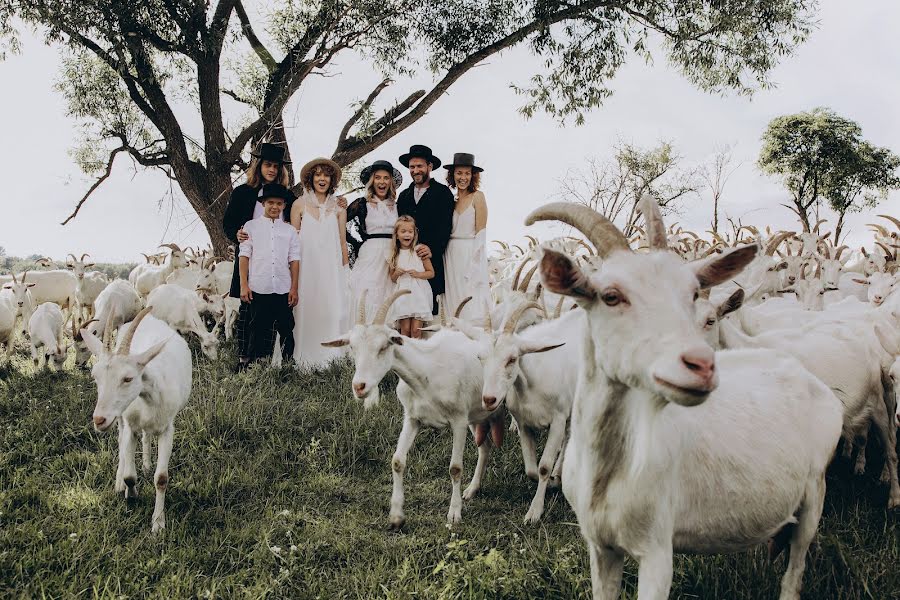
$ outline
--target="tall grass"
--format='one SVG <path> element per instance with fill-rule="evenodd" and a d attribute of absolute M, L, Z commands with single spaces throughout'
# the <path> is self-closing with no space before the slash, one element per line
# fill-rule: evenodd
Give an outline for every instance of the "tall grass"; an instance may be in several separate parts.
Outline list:
<path fill-rule="evenodd" d="M 448 472 L 450 437 L 447 431 L 424 431 L 417 439 L 408 464 L 405 534 L 386 532 L 391 480 L 389 464 L 402 416 L 390 379 L 382 384 L 382 402 L 369 413 L 348 392 L 353 369 L 345 362 L 323 372 L 304 373 L 256 369 L 234 376 L 226 359 L 207 362 L 194 349 L 195 367 L 192 399 L 177 421 L 167 506 L 167 529 L 162 536 L 150 535 L 153 483 L 141 474 L 140 498 L 130 504 L 112 492 L 117 450 L 116 433 L 98 434 L 89 425 L 97 390 L 87 372 L 32 373 L 25 354 L 17 354 L 12 365 L 0 366 L 0 597 L 19 598 L 588 598 L 590 591 L 587 557 L 574 517 L 561 494 L 550 492 L 544 519 L 538 527 L 521 524 L 535 485 L 524 477 L 515 437 L 492 456 L 482 492 L 463 506 L 463 523 L 450 530 L 445 524 L 450 488 Z M 822 526 L 808 559 L 804 597 L 820 599 L 886 599 L 900 596 L 900 532 L 896 514 L 885 513 L 886 491 L 876 480 L 881 466 L 876 442 L 870 448 L 870 476 L 853 477 L 843 459 L 832 468 Z M 771 565 L 763 548 L 744 554 L 710 557 L 676 556 L 672 598 L 776 598 L 784 559 Z M 627 561 L 623 598 L 635 597 L 636 564 Z M 468 476 L 474 467 L 475 448 L 468 443 L 464 459 Z"/>

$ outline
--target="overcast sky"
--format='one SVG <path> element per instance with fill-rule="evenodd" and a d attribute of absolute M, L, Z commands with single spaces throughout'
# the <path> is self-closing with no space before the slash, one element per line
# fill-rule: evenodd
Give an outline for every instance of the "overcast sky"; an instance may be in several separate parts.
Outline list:
<path fill-rule="evenodd" d="M 485 169 L 483 185 L 490 209 L 489 237 L 516 241 L 526 233 L 522 219 L 532 209 L 555 197 L 568 169 L 585 167 L 587 157 L 608 158 L 620 139 L 648 148 L 665 139 L 673 142 L 687 166 L 705 162 L 720 143 L 734 144 L 735 163 L 743 163 L 728 182 L 721 211 L 746 223 L 796 229 L 797 221 L 781 204 L 788 195 L 776 180 L 761 175 L 755 167 L 762 132 L 773 117 L 824 106 L 860 123 L 865 139 L 900 153 L 900 47 L 896 44 L 900 4 L 894 0 L 822 1 L 819 26 L 809 41 L 772 73 L 777 89 L 758 93 L 753 99 L 708 95 L 695 90 L 659 55 L 652 67 L 633 59 L 613 82 L 614 96 L 588 115 L 586 126 L 564 128 L 542 114 L 526 122 L 516 111 L 520 100 L 509 88 L 510 82 L 525 83 L 538 65 L 525 50 L 511 51 L 468 73 L 424 118 L 377 150 L 365 162 L 381 158 L 395 161 L 413 143 L 426 143 L 445 161 L 455 152 L 471 152 Z M 59 226 L 92 182 L 75 167 L 68 153 L 80 132 L 65 115 L 65 103 L 52 87 L 60 65 L 57 50 L 44 46 L 38 38 L 25 36 L 22 53 L 0 63 L 0 78 L 5 92 L 0 97 L 0 157 L 5 181 L 4 214 L 0 224 L 0 243 L 12 256 L 39 253 L 61 260 L 67 252 L 89 252 L 97 260 L 135 260 L 161 243 L 205 244 L 209 237 L 176 187 L 174 203 L 168 197 L 169 185 L 163 177 L 134 171 L 125 156 L 117 158 L 117 170 L 67 226 Z M 363 96 L 378 82 L 377 73 L 348 57 L 334 69 L 340 76 L 317 79 L 298 94 L 287 109 L 288 137 L 295 163 L 333 152 L 337 134 L 350 113 L 349 103 Z M 706 229 L 712 215 L 708 194 L 689 199 L 679 222 L 689 228 Z M 866 214 L 849 217 L 850 242 L 869 241 L 864 225 L 872 216 Z M 900 194 L 895 193 L 875 211 L 900 215 Z M 393 93 L 402 98 L 416 87 L 412 83 L 399 81 Z"/>

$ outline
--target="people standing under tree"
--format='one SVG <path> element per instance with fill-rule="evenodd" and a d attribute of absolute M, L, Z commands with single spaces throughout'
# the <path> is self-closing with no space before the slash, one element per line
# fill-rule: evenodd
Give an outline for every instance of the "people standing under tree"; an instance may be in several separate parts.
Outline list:
<path fill-rule="evenodd" d="M 290 221 L 299 230 L 300 249 L 299 301 L 294 311 L 295 321 L 294 333 L 295 343 L 294 358 L 298 365 L 316 368 L 326 365 L 342 352 L 338 349 L 322 347 L 320 343 L 339 336 L 349 328 L 349 298 L 347 273 L 348 253 L 345 236 L 346 226 L 346 211 L 338 206 L 334 193 L 341 179 L 341 169 L 335 162 L 325 158 L 317 158 L 303 166 L 300 176 L 304 191 L 293 204 Z"/>
<path fill-rule="evenodd" d="M 446 165 L 448 186 L 458 190 L 452 217 L 453 227 L 445 255 L 445 305 L 449 311 L 453 311 L 465 297 L 471 296 L 472 300 L 464 307 L 460 317 L 477 325 L 483 325 L 491 306 L 491 301 L 486 251 L 486 227 L 488 214 L 485 196 L 479 189 L 482 168 L 475 165 L 474 155 L 466 153 L 455 153 L 452 165 Z"/>
<path fill-rule="evenodd" d="M 379 160 L 362 170 L 361 180 L 365 187 L 365 195 L 351 203 L 347 208 L 347 224 L 355 221 L 361 242 L 347 235 L 348 242 L 354 246 L 356 258 L 350 275 L 351 297 L 351 314 L 358 314 L 360 300 L 365 296 L 365 314 L 371 317 L 388 297 L 394 286 L 388 272 L 388 259 L 391 254 L 391 240 L 395 224 L 399 215 L 396 203 L 397 189 L 402 183 L 402 176 L 389 161 Z"/>
<path fill-rule="evenodd" d="M 247 222 L 263 215 L 262 204 L 257 201 L 260 188 L 266 183 L 277 183 L 285 187 L 289 186 L 289 174 L 285 165 L 291 165 L 290 161 L 285 160 L 286 148 L 274 144 L 262 143 L 259 147 L 257 153 L 251 153 L 252 158 L 246 174 L 246 182 L 233 190 L 223 218 L 223 229 L 227 238 L 235 244 L 235 259 L 231 287 L 228 295 L 234 298 L 240 297 L 240 281 L 238 251 L 238 245 L 248 239 L 247 233 L 242 229 Z M 239 309 L 236 325 L 236 334 L 239 360 L 237 368 L 241 368 L 251 359 L 248 353 L 249 335 L 247 328 L 249 317 L 249 305 L 242 302 Z M 283 220 L 289 221 L 294 196 L 291 192 L 283 212 Z"/>
<path fill-rule="evenodd" d="M 434 277 L 434 271 L 430 259 L 419 257 L 415 251 L 418 240 L 418 232 L 414 218 L 407 215 L 399 216 L 393 229 L 392 249 L 388 266 L 391 281 L 396 283 L 394 291 L 409 290 L 410 294 L 400 296 L 393 305 L 391 312 L 391 320 L 395 321 L 401 335 L 417 339 L 421 337 L 420 329 L 423 322 L 430 322 L 432 318 L 432 295 L 431 288 L 426 282 Z"/>
<path fill-rule="evenodd" d="M 284 358 L 291 358 L 294 350 L 294 319 L 292 311 L 298 300 L 298 281 L 300 250 L 300 243 L 295 229 L 283 220 L 284 206 L 295 197 L 286 187 L 276 183 L 262 185 L 257 200 L 264 210 L 263 215 L 247 222 L 244 226 L 247 237 L 241 244 L 237 260 L 239 264 L 241 302 L 249 307 L 247 357 L 251 360 L 259 360 L 273 355 L 273 330 L 278 332 L 280 341 L 280 352 Z M 239 370 L 245 368 L 249 362 L 239 363 Z"/>
<path fill-rule="evenodd" d="M 399 157 L 399 161 L 408 168 L 413 181 L 398 197 L 398 214 L 412 216 L 419 227 L 419 243 L 416 248 L 417 255 L 421 258 L 430 258 L 435 275 L 429 282 L 432 290 L 432 314 L 437 314 L 436 296 L 444 293 L 445 288 L 444 269 L 444 253 L 450 237 L 454 204 L 453 194 L 448 187 L 431 178 L 432 170 L 440 166 L 441 162 L 426 145 L 412 145 L 409 152 Z"/>

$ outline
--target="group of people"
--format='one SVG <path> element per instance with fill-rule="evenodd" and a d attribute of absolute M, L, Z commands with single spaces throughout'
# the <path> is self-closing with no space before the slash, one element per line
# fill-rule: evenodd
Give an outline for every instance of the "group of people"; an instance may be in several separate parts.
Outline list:
<path fill-rule="evenodd" d="M 255 361 L 272 356 L 277 333 L 283 358 L 303 366 L 320 367 L 335 359 L 341 350 L 320 345 L 345 333 L 360 310 L 371 317 L 395 290 L 410 290 L 393 304 L 390 320 L 402 335 L 418 338 L 422 327 L 438 313 L 438 297 L 443 295 L 446 306 L 455 308 L 466 297 L 471 296 L 460 317 L 480 325 L 491 307 L 486 250 L 487 205 L 484 194 L 479 190 L 482 170 L 470 153 L 455 153 L 451 164 L 444 164 L 447 186 L 433 179 L 433 172 L 443 164 L 426 145 L 414 145 L 398 159 L 413 180 L 403 189 L 403 175 L 387 160 L 376 160 L 361 171 L 364 194 L 348 204 L 345 197 L 335 195 L 343 173 L 338 163 L 322 157 L 306 163 L 300 171 L 301 196 L 291 192 L 284 147 L 264 142 L 252 156 L 245 183 L 234 189 L 224 216 L 224 234 L 237 245 L 230 296 L 242 298 L 237 321 L 238 371 Z M 350 269 L 350 256 L 356 257 Z"/>

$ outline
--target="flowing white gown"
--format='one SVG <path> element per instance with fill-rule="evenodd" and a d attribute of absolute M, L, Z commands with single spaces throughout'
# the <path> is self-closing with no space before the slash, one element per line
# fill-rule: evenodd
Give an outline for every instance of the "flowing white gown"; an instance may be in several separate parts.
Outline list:
<path fill-rule="evenodd" d="M 454 210 L 451 237 L 444 256 L 445 266 L 445 296 L 447 312 L 452 315 L 461 301 L 468 296 L 474 297 L 462 311 L 461 318 L 475 325 L 482 325 L 491 305 L 484 230 L 476 234 L 474 200 L 462 213 Z"/>
<path fill-rule="evenodd" d="M 407 318 L 413 318 L 429 323 L 432 319 L 433 297 L 431 287 L 427 280 L 416 278 L 404 273 L 397 280 L 394 290 L 408 290 L 412 293 L 402 296 L 395 301 L 391 311 L 391 320 L 395 321 Z M 401 269 L 424 272 L 423 262 L 412 249 L 401 249 L 398 254 L 397 261 L 397 267 Z"/>
<path fill-rule="evenodd" d="M 366 292 L 366 302 L 365 313 L 367 322 L 371 321 L 378 309 L 393 291 L 395 285 L 390 279 L 388 268 L 392 239 L 388 238 L 369 238 L 361 246 L 351 274 L 351 317 L 355 320 L 358 310 L 358 303 L 364 291 Z M 368 203 L 366 221 L 366 230 L 369 235 L 379 235 L 392 234 L 398 215 L 396 203 L 380 201 L 376 203 Z"/>
<path fill-rule="evenodd" d="M 343 264 L 338 216 L 340 209 L 332 195 L 321 205 L 313 193 L 307 192 L 295 201 L 304 203 L 304 211 L 299 232 L 301 249 L 298 305 L 294 309 L 295 325 L 294 330 L 295 346 L 294 359 L 300 367 L 321 368 L 345 352 L 340 348 L 328 348 L 321 346 L 321 342 L 335 339 L 349 330 L 349 289 L 346 270 Z"/>

